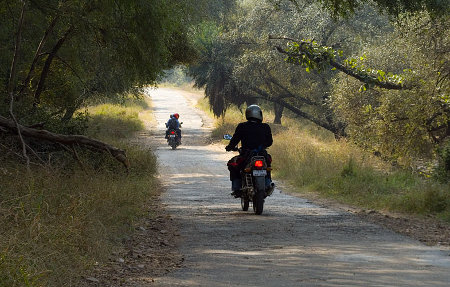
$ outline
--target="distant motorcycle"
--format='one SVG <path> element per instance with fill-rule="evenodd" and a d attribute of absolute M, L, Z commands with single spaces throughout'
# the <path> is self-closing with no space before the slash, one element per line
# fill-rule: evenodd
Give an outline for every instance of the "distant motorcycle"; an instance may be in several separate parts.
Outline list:
<path fill-rule="evenodd" d="M 177 131 L 174 129 L 169 129 L 166 133 L 167 142 L 169 146 L 171 146 L 173 150 L 178 146 L 181 144 L 181 140 L 179 138 Z M 180 128 L 182 123 L 182 121 L 180 124 Z M 166 124 L 166 129 L 167 127 L 167 122 Z"/>
<path fill-rule="evenodd" d="M 266 178 L 271 170 L 266 159 L 267 153 L 265 150 L 261 151 L 244 151 L 240 148 L 235 148 L 234 151 L 239 151 L 241 160 L 244 161 L 244 167 L 240 172 L 242 182 L 241 193 L 241 206 L 243 211 L 247 211 L 249 207 L 249 203 L 252 202 L 254 213 L 258 215 L 262 214 L 266 197 L 271 195 L 273 191 L 273 188 L 269 188 L 266 192 Z M 232 167 L 236 168 L 243 163 L 238 161 L 234 162 L 231 159 L 228 164 Z M 224 139 L 229 140 L 231 139 L 231 135 L 224 135 Z"/>

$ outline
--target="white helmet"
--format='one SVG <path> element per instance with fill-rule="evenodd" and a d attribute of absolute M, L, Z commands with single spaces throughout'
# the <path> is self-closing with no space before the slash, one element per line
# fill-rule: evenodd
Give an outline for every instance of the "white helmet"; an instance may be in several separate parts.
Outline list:
<path fill-rule="evenodd" d="M 252 118 L 255 119 L 262 121 L 263 119 L 262 111 L 260 107 L 257 105 L 251 105 L 249 106 L 248 106 L 245 113 L 247 121 L 248 120 Z"/>

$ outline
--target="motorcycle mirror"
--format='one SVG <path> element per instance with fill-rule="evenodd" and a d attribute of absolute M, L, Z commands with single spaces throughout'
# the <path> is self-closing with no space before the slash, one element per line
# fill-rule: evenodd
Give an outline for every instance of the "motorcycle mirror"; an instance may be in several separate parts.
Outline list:
<path fill-rule="evenodd" d="M 228 134 L 226 134 L 222 137 L 226 140 L 231 140 L 232 138 L 232 136 Z"/>
<path fill-rule="evenodd" d="M 180 122 L 180 124 L 183 124 L 183 122 Z"/>

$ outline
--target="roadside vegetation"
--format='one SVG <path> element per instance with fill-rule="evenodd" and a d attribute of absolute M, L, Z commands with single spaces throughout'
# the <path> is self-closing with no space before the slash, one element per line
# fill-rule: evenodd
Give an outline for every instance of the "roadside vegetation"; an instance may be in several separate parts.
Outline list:
<path fill-rule="evenodd" d="M 151 151 L 143 149 L 130 143 L 129 138 L 144 127 L 137 117 L 147 104 L 142 100 L 128 100 L 121 105 L 115 104 L 103 104 L 88 108 L 87 134 L 112 143 L 126 151 L 131 164 L 128 174 L 111 156 L 83 150 L 77 150 L 79 160 L 60 151 L 50 151 L 40 154 L 46 161 L 32 166 L 31 173 L 27 173 L 25 165 L 15 162 L 15 156 L 9 147 L 2 145 L 1 149 L 0 188 L 1 192 L 0 209 L 0 286 L 76 286 L 81 274 L 108 259 L 111 252 L 120 248 L 123 239 L 133 233 L 135 221 L 146 213 L 145 204 L 151 197 L 159 192 L 154 176 L 156 171 L 156 161 Z"/>
<path fill-rule="evenodd" d="M 410 214 L 420 216 L 432 216 L 450 223 L 450 184 L 444 184 L 435 179 L 419 173 L 396 166 L 362 149 L 356 145 L 344 139 L 337 141 L 332 133 L 303 120 L 287 115 L 284 119 L 283 125 L 271 124 L 274 140 L 273 146 L 269 148 L 269 153 L 273 156 L 274 180 L 285 180 L 299 193 L 313 193 L 361 208 Z M 235 128 L 238 123 L 246 120 L 242 110 L 234 107 L 228 109 L 226 115 L 216 119 L 216 127 L 213 131 L 213 136 L 216 140 L 220 140 L 224 134 L 233 134 Z M 265 122 L 271 122 L 275 116 L 264 108 Z M 209 110 L 208 100 L 204 99 L 199 103 L 198 107 Z"/>
<path fill-rule="evenodd" d="M 143 87 L 156 84 L 165 74 L 164 70 L 193 61 L 195 52 L 189 41 L 189 28 L 206 19 L 216 19 L 233 5 L 233 1 L 180 0 L 116 1 L 50 1 L 7 0 L 0 2 L 0 146 L 0 286 L 76 286 L 81 274 L 97 262 L 102 263 L 114 248 L 119 248 L 121 241 L 132 230 L 134 221 L 144 212 L 143 207 L 148 197 L 157 192 L 154 177 L 156 169 L 152 153 L 130 143 L 129 138 L 144 127 L 137 116 L 147 104 L 141 100 L 130 100 L 128 93 L 135 94 Z"/>
<path fill-rule="evenodd" d="M 257 103 L 272 110 L 276 143 L 272 151 L 276 161 L 280 160 L 277 176 L 291 181 L 304 190 L 315 190 L 334 197 L 364 205 L 449 218 L 450 136 L 449 6 L 446 1 L 424 0 L 399 1 L 369 0 L 354 1 L 346 0 L 239 0 L 209 1 L 205 0 L 55 1 L 0 1 L 0 163 L 0 286 L 53 286 L 74 285 L 82 271 L 105 259 L 107 252 L 129 231 L 145 200 L 154 190 L 155 160 L 150 152 L 132 145 L 127 139 L 144 127 L 136 116 L 147 105 L 141 99 L 131 100 L 128 94 L 135 94 L 144 86 L 157 84 L 166 74 L 171 83 L 192 81 L 206 93 L 212 113 L 220 118 L 216 135 L 230 132 L 242 115 L 231 107 Z"/>
<path fill-rule="evenodd" d="M 231 10 L 220 22 L 204 22 L 197 27 L 191 38 L 199 56 L 187 66 L 188 75 L 192 77 L 196 87 L 204 89 L 208 102 L 204 103 L 218 119 L 215 135 L 219 137 L 226 132 L 231 133 L 243 114 L 234 108 L 256 103 L 264 107 L 268 122 L 272 122 L 276 142 L 271 149 L 274 159 L 276 177 L 286 179 L 303 192 L 312 191 L 369 209 L 388 210 L 425 215 L 433 214 L 450 222 L 450 125 L 449 14 L 450 4 L 433 1 L 407 1 L 393 4 L 385 1 L 359 1 L 245 0 L 237 3 L 238 9 Z"/>
<path fill-rule="evenodd" d="M 193 41 L 199 55 L 195 62 L 189 65 L 188 73 L 194 80 L 195 86 L 204 89 L 212 111 L 218 117 L 228 112 L 230 105 L 243 106 L 255 103 L 263 104 L 274 113 L 273 123 L 281 124 L 285 114 L 292 114 L 332 133 L 336 139 L 346 139 L 368 152 L 376 154 L 392 164 L 439 178 L 443 182 L 450 180 L 450 165 L 448 153 L 450 146 L 450 106 L 449 39 L 448 34 L 450 22 L 449 14 L 443 13 L 450 5 L 443 5 L 441 12 L 422 5 L 398 5 L 398 10 L 392 9 L 391 5 L 380 1 L 323 1 L 263 1 L 247 0 L 239 3 L 239 10 L 232 12 L 220 23 L 205 22 L 196 29 Z M 329 9 L 337 9 L 330 15 L 324 11 L 324 6 Z M 342 9 L 350 9 L 345 16 L 341 15 Z"/>

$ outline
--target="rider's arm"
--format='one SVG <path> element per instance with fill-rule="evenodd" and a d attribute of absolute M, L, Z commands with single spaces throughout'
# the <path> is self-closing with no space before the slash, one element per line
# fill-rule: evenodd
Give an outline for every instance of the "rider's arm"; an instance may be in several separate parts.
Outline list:
<path fill-rule="evenodd" d="M 270 126 L 268 124 L 264 124 L 265 130 L 265 141 L 264 145 L 266 148 L 271 146 L 273 142 L 273 140 Z"/>
<path fill-rule="evenodd" d="M 236 128 L 235 133 L 234 133 L 232 138 L 228 146 L 232 148 L 234 148 L 239 142 L 242 138 L 242 124 L 239 124 Z"/>

